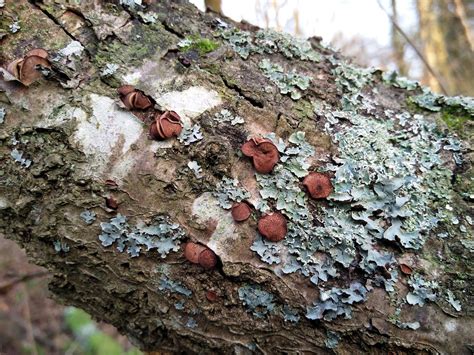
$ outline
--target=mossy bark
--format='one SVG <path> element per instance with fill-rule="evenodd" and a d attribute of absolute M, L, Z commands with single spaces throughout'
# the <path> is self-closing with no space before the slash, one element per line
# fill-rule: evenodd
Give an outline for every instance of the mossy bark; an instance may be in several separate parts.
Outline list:
<path fill-rule="evenodd" d="M 378 353 L 382 352 L 467 354 L 472 349 L 473 305 L 472 254 L 460 241 L 467 237 L 454 230 L 449 239 L 430 237 L 420 252 L 399 251 L 399 257 L 415 258 L 417 269 L 447 285 L 463 303 L 462 312 L 454 312 L 444 299 L 419 307 L 404 307 L 402 317 L 422 323 L 418 330 L 401 329 L 390 322 L 401 299 L 407 294 L 407 281 L 402 277 L 397 284 L 397 292 L 389 294 L 375 287 L 366 302 L 355 306 L 352 320 L 314 321 L 305 318 L 306 307 L 318 296 L 317 288 L 296 274 L 283 275 L 258 259 L 250 249 L 255 237 L 256 221 L 252 219 L 236 226 L 229 222 L 229 213 L 216 205 L 210 194 L 223 176 L 238 177 L 251 191 L 254 178 L 250 164 L 236 153 L 249 134 L 274 132 L 284 140 L 297 130 L 306 131 L 306 138 L 323 162 L 338 150 L 324 129 L 325 120 L 313 111 L 314 101 L 339 110 L 341 97 L 330 58 L 342 58 L 312 38 L 311 43 L 323 58 L 318 62 L 290 60 L 277 53 L 272 60 L 311 77 L 311 85 L 297 102 L 280 92 L 262 73 L 257 65 L 266 54 L 257 54 L 244 61 L 217 34 L 215 15 L 203 13 L 184 1 L 162 1 L 148 5 L 142 12 L 156 15 L 153 21 L 115 2 L 6 1 L 1 22 L 7 33 L 1 40 L 1 67 L 22 56 L 31 48 L 44 48 L 53 56 L 72 41 L 81 42 L 83 52 L 53 61 L 53 75 L 27 87 L 13 81 L 0 81 L 0 105 L 6 109 L 5 123 L 0 124 L 0 234 L 20 243 L 32 261 L 49 269 L 54 276 L 49 288 L 60 302 L 82 308 L 96 318 L 114 325 L 144 350 L 183 351 L 189 353 Z M 221 261 L 216 269 L 207 271 L 186 261 L 180 252 L 172 252 L 164 259 L 153 251 L 134 258 L 113 248 L 104 248 L 99 241 L 100 223 L 107 221 L 117 213 L 146 221 L 157 215 L 165 215 L 185 229 L 189 239 L 213 246 Z M 154 142 L 147 136 L 151 112 L 132 114 L 121 108 L 115 89 L 130 82 L 155 100 L 158 108 L 177 110 L 186 122 L 199 123 L 205 139 L 184 146 L 177 141 Z M 247 284 L 258 285 L 274 296 L 274 302 L 300 311 L 299 323 L 286 322 L 280 314 L 272 313 L 260 318 L 248 311 L 239 299 L 238 288 Z M 375 114 L 388 110 L 416 112 L 408 97 L 421 93 L 385 85 L 377 73 L 367 89 L 377 93 Z M 456 195 L 456 212 L 472 215 L 472 152 L 467 150 L 462 167 L 451 165 L 453 189 Z M 220 45 L 208 54 L 198 51 L 179 52 L 178 41 L 188 36 L 201 36 Z M 223 108 L 230 109 L 247 121 L 243 126 L 219 125 L 212 117 Z M 192 291 L 191 297 L 159 289 L 163 275 Z M 465 124 L 462 128 L 466 146 L 472 138 L 472 120 L 461 118 Z M 79 216 L 85 209 L 96 212 L 96 221 L 88 226 Z M 27 168 L 10 156 L 14 148 L 33 163 Z M 199 161 L 203 177 L 199 179 L 187 166 L 188 161 Z M 329 332 L 338 333 L 339 345 L 333 349 L 326 347 Z M 8 18 L 18 19 L 21 29 L 16 33 L 8 32 Z M 443 113 L 422 112 L 430 119 L 438 121 L 443 131 Z M 119 202 L 118 210 L 109 209 L 104 201 L 111 196 Z M 119 69 L 111 75 L 102 75 L 108 64 L 117 64 Z M 257 30 L 246 24 L 233 24 L 251 31 Z M 55 241 L 69 248 L 55 250 Z"/>

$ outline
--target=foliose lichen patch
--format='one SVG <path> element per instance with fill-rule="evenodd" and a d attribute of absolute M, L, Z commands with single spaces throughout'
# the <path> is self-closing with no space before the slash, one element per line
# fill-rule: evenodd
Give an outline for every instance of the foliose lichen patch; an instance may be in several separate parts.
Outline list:
<path fill-rule="evenodd" d="M 217 112 L 214 116 L 214 121 L 218 122 L 219 123 L 230 123 L 232 126 L 240 124 L 242 124 L 246 121 L 243 118 L 237 115 L 233 115 L 231 111 L 227 109 L 222 109 L 221 111 Z"/>
<path fill-rule="evenodd" d="M 309 160 L 314 154 L 314 148 L 306 142 L 304 132 L 296 132 L 288 138 L 288 145 L 273 134 L 268 135 L 281 154 L 280 161 L 270 174 L 255 174 L 261 199 L 256 208 L 262 213 L 267 213 L 273 209 L 283 212 L 289 220 L 287 236 L 282 243 L 273 243 L 263 240 L 258 234 L 251 249 L 257 253 L 262 261 L 271 265 L 281 263 L 283 273 L 300 273 L 317 285 L 345 274 L 350 267 L 357 266 L 373 286 L 383 287 L 387 292 L 393 292 L 399 276 L 394 246 L 411 250 L 421 248 L 429 234 L 442 223 L 450 225 L 459 223 L 452 206 L 451 171 L 447 160 L 462 163 L 462 147 L 455 138 L 446 136 L 422 116 L 406 113 L 396 114 L 387 109 L 384 120 L 345 111 L 328 111 L 318 106 L 318 112 L 327 118 L 326 129 L 339 150 L 333 159 L 336 164 L 327 164 L 319 169 L 332 173 L 334 190 L 326 207 L 313 210 L 309 208 L 308 199 L 299 179 L 308 174 Z M 369 289 L 358 281 L 347 288 L 320 288 L 320 298 L 308 311 L 307 318 L 331 320 L 341 315 L 351 317 L 351 304 L 364 301 Z M 413 288 L 407 299 L 409 305 L 434 299 L 423 284 L 413 280 L 410 284 Z M 222 208 L 229 208 L 232 200 L 249 198 L 238 191 L 231 200 L 220 186 L 218 189 Z M 356 86 L 356 94 L 364 86 Z"/>
<path fill-rule="evenodd" d="M 293 58 L 317 62 L 321 60 L 321 55 L 313 49 L 311 45 L 307 40 L 295 38 L 287 33 L 279 32 L 269 29 L 256 31 L 255 35 L 249 32 L 227 27 L 222 30 L 220 34 L 229 44 L 243 59 L 247 59 L 252 54 L 273 54 L 280 53 L 291 60 Z"/>
<path fill-rule="evenodd" d="M 115 244 L 118 251 L 122 252 L 126 251 L 131 257 L 138 257 L 142 251 L 148 251 L 156 249 L 159 255 L 164 258 L 172 251 L 178 251 L 182 239 L 186 236 L 185 231 L 181 228 L 179 224 L 173 223 L 165 216 L 157 216 L 148 224 L 141 221 L 132 226 L 129 225 L 125 216 L 119 214 L 106 222 L 101 222 L 102 233 L 98 236 L 103 246 L 107 247 Z"/>
<path fill-rule="evenodd" d="M 240 287 L 238 291 L 239 297 L 248 310 L 256 317 L 261 318 L 270 313 L 273 312 L 276 306 L 274 302 L 274 296 L 270 293 L 262 289 L 256 285 L 245 285 Z"/>
<path fill-rule="evenodd" d="M 279 88 L 281 95 L 289 94 L 292 99 L 295 100 L 301 99 L 302 95 L 301 91 L 307 90 L 310 85 L 311 78 L 302 74 L 293 71 L 286 73 L 281 65 L 270 62 L 271 61 L 267 59 L 263 59 L 259 64 L 259 68 L 262 70 L 263 74 L 275 84 Z"/>
<path fill-rule="evenodd" d="M 411 100 L 419 106 L 425 109 L 432 111 L 440 111 L 444 107 L 459 108 L 465 110 L 469 115 L 474 116 L 474 99 L 470 97 L 466 97 L 460 96 L 449 97 L 442 95 L 434 93 L 428 88 L 424 88 L 422 94 L 412 97 Z"/>

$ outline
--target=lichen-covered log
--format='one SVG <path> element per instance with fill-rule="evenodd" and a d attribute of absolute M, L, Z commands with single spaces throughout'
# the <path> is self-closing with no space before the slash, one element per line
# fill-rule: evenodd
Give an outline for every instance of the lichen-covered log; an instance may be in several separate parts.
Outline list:
<path fill-rule="evenodd" d="M 143 349 L 181 351 L 192 353 L 435 353 L 466 354 L 472 351 L 473 305 L 472 251 L 474 184 L 472 145 L 474 104 L 470 98 L 439 96 L 396 74 L 357 67 L 315 38 L 305 41 L 200 12 L 186 2 L 159 1 L 84 2 L 7 0 L 1 7 L 0 158 L 0 234 L 19 242 L 33 261 L 48 268 L 54 276 L 49 288 L 60 302 L 81 307 L 96 318 L 111 323 Z"/>

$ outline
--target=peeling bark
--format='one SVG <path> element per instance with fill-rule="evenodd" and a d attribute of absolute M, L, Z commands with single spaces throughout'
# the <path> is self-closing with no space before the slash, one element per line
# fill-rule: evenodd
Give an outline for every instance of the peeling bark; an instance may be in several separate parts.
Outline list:
<path fill-rule="evenodd" d="M 82 308 L 96 318 L 116 326 L 143 350 L 166 350 L 193 353 L 377 353 L 382 352 L 467 354 L 472 348 L 472 256 L 468 241 L 472 236 L 472 226 L 464 222 L 472 213 L 472 152 L 468 149 L 472 139 L 472 115 L 442 109 L 438 112 L 422 110 L 407 99 L 422 93 L 420 86 L 410 90 L 386 84 L 379 72 L 371 73 L 371 80 L 359 90 L 372 107 L 358 101 L 361 116 L 388 120 L 388 112 L 422 114 L 444 134 L 451 135 L 442 118 L 463 119 L 464 161 L 456 166 L 448 149 L 440 153 L 451 177 L 452 206 L 467 232 L 449 224 L 450 238 L 441 239 L 432 230 L 422 249 L 415 251 L 387 241 L 399 264 L 405 263 L 428 278 L 439 281 L 442 291 L 449 288 L 462 303 L 462 311 L 457 311 L 441 296 L 421 307 L 405 304 L 409 275 L 400 274 L 393 293 L 374 286 L 364 302 L 353 304 L 352 319 L 312 320 L 304 315 L 325 288 L 346 288 L 355 279 L 368 286 L 372 279 L 356 267 L 338 267 L 340 277 L 315 285 L 300 273 L 283 274 L 281 265 L 264 263 L 253 250 L 258 222 L 255 217 L 236 225 L 229 210 L 223 209 L 213 194 L 224 176 L 236 178 L 251 195 L 248 201 L 257 207 L 261 196 L 251 163 L 237 154 L 248 136 L 273 132 L 285 141 L 300 130 L 316 152 L 309 160 L 314 170 L 333 163 L 340 149 L 326 129 L 327 117 L 314 108 L 323 103 L 328 110 L 341 111 L 343 94 L 335 68 L 345 59 L 314 39 L 309 40 L 321 61 L 290 59 L 281 54 L 255 53 L 244 61 L 220 35 L 216 15 L 202 13 L 186 2 L 159 1 L 139 10 L 112 2 L 7 1 L 3 9 L 2 28 L 10 24 L 7 18 L 17 18 L 22 29 L 2 37 L 1 68 L 34 48 L 45 48 L 52 57 L 52 73 L 27 88 L 16 81 L 0 81 L 0 104 L 6 111 L 5 122 L 0 125 L 0 233 L 22 245 L 33 262 L 48 268 L 54 276 L 49 288 L 60 302 Z M 151 223 L 158 215 L 180 225 L 186 236 L 180 242 L 192 241 L 206 245 L 219 256 L 218 267 L 209 271 L 187 261 L 180 251 L 171 251 L 164 259 L 154 250 L 134 256 L 100 244 L 101 224 L 118 215 L 126 216 L 131 228 L 140 222 Z M 187 129 L 198 123 L 204 138 L 188 145 L 177 140 L 152 141 L 147 133 L 155 111 L 176 110 Z M 310 85 L 296 101 L 284 94 L 259 69 L 262 58 L 270 58 L 287 70 L 311 77 Z M 117 87 L 130 83 L 153 99 L 156 108 L 141 112 L 126 110 L 117 95 Z M 191 36 L 209 39 L 219 44 L 217 49 L 180 51 L 180 41 Z M 247 288 L 272 297 L 272 307 L 260 305 L 253 309 L 242 300 Z M 242 125 L 216 123 L 215 115 L 225 108 L 246 120 Z M 75 40 L 84 48 L 73 55 L 57 55 Z M 325 201 L 307 203 L 315 217 L 330 205 Z M 402 329 L 396 322 L 420 322 L 418 330 Z M 285 313 L 286 306 L 297 312 L 300 321 L 293 323 Z M 253 33 L 258 29 L 224 20 L 231 25 Z M 106 207 L 106 199 L 111 197 L 119 203 L 117 210 Z M 191 161 L 197 161 L 203 172 L 188 167 Z M 111 74 L 104 73 L 112 63 L 118 68 Z M 80 217 L 84 211 L 93 211 L 95 219 L 87 215 Z"/>

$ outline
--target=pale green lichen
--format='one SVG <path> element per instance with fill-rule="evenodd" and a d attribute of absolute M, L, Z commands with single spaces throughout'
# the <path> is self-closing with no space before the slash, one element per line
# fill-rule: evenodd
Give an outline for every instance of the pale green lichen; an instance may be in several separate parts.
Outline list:
<path fill-rule="evenodd" d="M 250 32 L 245 31 L 241 31 L 235 28 L 230 29 L 226 29 L 221 32 L 221 36 L 226 40 L 234 51 L 240 55 L 243 59 L 247 59 L 253 50 L 254 52 L 254 47 L 252 43 L 252 36 Z"/>
<path fill-rule="evenodd" d="M 420 84 L 416 81 L 411 80 L 405 77 L 399 75 L 399 73 L 395 71 L 390 71 L 392 72 L 387 71 L 382 74 L 382 78 L 385 83 L 388 84 L 392 85 L 395 87 L 405 89 L 411 91 L 409 90 L 414 90 L 420 87 Z"/>
<path fill-rule="evenodd" d="M 296 58 L 303 60 L 307 60 L 315 62 L 319 62 L 321 59 L 321 55 L 313 49 L 310 43 L 306 40 L 297 38 L 285 32 L 279 32 L 269 29 L 260 30 L 256 33 L 254 42 L 256 47 L 259 49 L 259 54 L 261 52 L 270 54 L 281 53 L 287 58 L 291 59 Z"/>
<path fill-rule="evenodd" d="M 296 38 L 284 32 L 278 32 L 270 29 L 260 30 L 253 36 L 250 32 L 244 31 L 234 28 L 226 28 L 221 31 L 221 36 L 228 42 L 235 52 L 239 54 L 242 58 L 247 59 L 250 55 L 255 53 L 262 54 L 273 54 L 280 53 L 290 60 L 294 58 L 316 62 L 321 61 L 321 55 L 313 49 L 310 43 L 306 40 Z"/>
<path fill-rule="evenodd" d="M 27 168 L 28 168 L 31 166 L 32 162 L 30 159 L 24 158 L 24 152 L 20 151 L 16 149 L 13 149 L 10 154 L 11 158 L 14 159 L 15 162 L 19 163 L 22 167 Z"/>
<path fill-rule="evenodd" d="M 449 304 L 458 312 L 459 312 L 463 309 L 462 308 L 460 301 L 456 299 L 454 294 L 450 289 L 446 290 L 446 299 Z"/>
<path fill-rule="evenodd" d="M 335 61 L 336 68 L 332 70 L 332 74 L 334 75 L 337 87 L 342 92 L 341 104 L 344 111 L 355 111 L 359 108 L 362 101 L 360 93 L 364 87 L 372 82 L 375 69 L 371 68 L 360 68 L 346 62 Z"/>
<path fill-rule="evenodd" d="M 271 265 L 273 263 L 277 264 L 281 262 L 279 255 L 281 249 L 281 245 L 278 243 L 271 242 L 265 239 L 264 239 L 259 235 L 255 240 L 250 249 L 255 252 L 260 256 L 261 260 Z"/>
<path fill-rule="evenodd" d="M 278 64 L 272 63 L 268 59 L 264 59 L 259 63 L 259 67 L 263 72 L 263 74 L 275 84 L 279 89 L 282 95 L 289 94 L 292 99 L 295 100 L 301 99 L 302 95 L 301 91 L 308 89 L 310 85 L 311 78 L 302 74 L 296 73 L 294 70 L 285 74 L 283 67 Z"/>
<path fill-rule="evenodd" d="M 19 21 L 14 21 L 13 23 L 9 25 L 9 29 L 11 33 L 17 33 L 21 28 Z"/>
<path fill-rule="evenodd" d="M 65 242 L 58 240 L 57 240 L 53 242 L 54 248 L 57 253 L 66 253 L 70 251 L 70 249 L 69 245 Z"/>
<path fill-rule="evenodd" d="M 137 13 L 140 18 L 141 18 L 143 22 L 149 24 L 155 24 L 158 18 L 158 14 L 156 13 L 150 12 L 146 12 L 138 11 Z"/>
<path fill-rule="evenodd" d="M 87 224 L 89 225 L 93 223 L 95 221 L 96 217 L 96 216 L 95 212 L 88 210 L 86 210 L 80 213 L 80 215 L 81 219 Z"/>
<path fill-rule="evenodd" d="M 292 308 L 287 305 L 285 305 L 284 307 L 283 305 L 282 313 L 283 317 L 286 322 L 297 323 L 299 322 L 300 318 L 300 317 L 297 310 Z"/>
<path fill-rule="evenodd" d="M 158 216 L 153 219 L 151 223 L 147 224 L 141 221 L 132 226 L 129 225 L 125 216 L 119 214 L 106 222 L 102 222 L 101 225 L 102 232 L 99 236 L 102 245 L 106 247 L 116 244 L 117 250 L 121 252 L 125 251 L 132 257 L 138 257 L 145 246 L 147 251 L 156 249 L 158 253 L 163 258 L 172 251 L 178 251 L 181 240 L 186 236 L 185 232 L 179 224 L 173 223 L 166 216 Z"/>
<path fill-rule="evenodd" d="M 80 42 L 76 41 L 71 41 L 68 45 L 59 51 L 58 54 L 61 58 L 62 57 L 81 56 L 83 51 L 84 51 L 84 48 Z"/>
<path fill-rule="evenodd" d="M 120 5 L 122 5 L 128 7 L 132 9 L 138 9 L 143 8 L 142 0 L 121 0 L 119 1 Z"/>
<path fill-rule="evenodd" d="M 396 326 L 401 329 L 406 329 L 415 330 L 419 329 L 421 325 L 418 321 L 412 322 L 402 322 L 400 319 L 401 312 L 401 308 L 396 308 L 395 313 L 391 315 L 388 319 L 388 321 Z"/>
<path fill-rule="evenodd" d="M 326 320 L 333 320 L 339 316 L 343 315 L 346 319 L 351 317 L 352 311 L 350 305 L 361 302 L 366 301 L 367 290 L 363 285 L 358 282 L 352 282 L 349 288 L 343 289 L 336 287 L 334 287 L 329 290 L 320 292 L 319 301 L 315 301 L 314 306 L 307 308 L 306 318 L 313 320 L 323 319 Z"/>
<path fill-rule="evenodd" d="M 434 301 L 437 299 L 438 295 L 437 291 L 440 285 L 435 281 L 428 281 L 424 279 L 420 274 L 416 274 L 412 275 L 408 281 L 411 290 L 406 296 L 406 300 L 408 304 L 412 305 L 416 305 L 423 306 L 426 301 Z"/>
<path fill-rule="evenodd" d="M 238 124 L 242 124 L 245 122 L 243 118 L 237 115 L 235 115 L 230 111 L 226 109 L 222 109 L 221 111 L 216 113 L 214 116 L 214 121 L 218 122 L 219 123 L 229 123 L 233 126 Z"/>
<path fill-rule="evenodd" d="M 329 206 L 315 212 L 310 212 L 306 194 L 301 188 L 300 179 L 306 175 L 309 167 L 308 158 L 314 154 L 314 149 L 305 141 L 303 132 L 297 132 L 290 136 L 287 144 L 273 134 L 264 136 L 273 142 L 282 156 L 271 174 L 256 174 L 261 200 L 255 207 L 264 214 L 274 209 L 281 211 L 289 220 L 287 234 L 283 242 L 277 244 L 264 241 L 258 236 L 251 248 L 266 263 L 273 264 L 283 262 L 282 273 L 299 273 L 309 278 L 313 284 L 340 276 L 339 268 L 359 267 L 371 281 L 372 285 L 382 287 L 388 292 L 395 292 L 395 284 L 399 276 L 395 255 L 384 246 L 386 240 L 407 249 L 418 249 L 422 247 L 428 234 L 440 223 L 451 224 L 456 222 L 455 210 L 450 207 L 452 200 L 451 172 L 445 165 L 445 160 L 441 152 L 451 152 L 453 161 L 462 161 L 462 147 L 456 139 L 442 135 L 435 125 L 420 115 L 412 115 L 406 112 L 398 113 L 386 110 L 387 119 L 381 120 L 345 111 L 331 112 L 325 104 L 316 106 L 317 113 L 326 118 L 326 130 L 338 148 L 338 154 L 333 159 L 335 163 L 320 168 L 334 174 L 333 182 L 334 192 L 329 199 Z M 339 315 L 350 316 L 350 306 L 333 299 L 328 304 L 318 301 L 308 314 L 309 319 L 332 319 Z M 339 293 L 350 292 L 345 289 L 336 289 L 333 298 Z M 364 100 L 364 95 L 359 92 L 361 86 L 353 90 Z M 331 312 L 325 317 L 326 305 Z"/>
<path fill-rule="evenodd" d="M 453 97 L 449 97 L 442 95 L 434 93 L 428 88 L 424 88 L 422 94 L 412 97 L 411 96 L 411 101 L 418 105 L 418 106 L 431 111 L 440 111 L 444 108 L 458 109 L 463 110 L 474 119 L 474 99 L 470 97 L 457 96 Z"/>
<path fill-rule="evenodd" d="M 197 161 L 192 161 L 188 162 L 187 166 L 194 174 L 197 179 L 201 179 L 203 177 L 202 174 L 202 169 L 200 165 L 199 165 Z"/>
<path fill-rule="evenodd" d="M 119 65 L 111 63 L 107 63 L 102 71 L 100 75 L 103 77 L 107 77 L 111 76 L 116 73 L 119 68 Z"/>
<path fill-rule="evenodd" d="M 274 298 L 272 294 L 264 290 L 258 285 L 244 285 L 238 289 L 239 298 L 252 314 L 257 317 L 261 318 L 270 313 L 273 312 L 276 306 L 273 299 Z"/>
<path fill-rule="evenodd" d="M 340 337 L 337 332 L 332 331 L 328 330 L 326 335 L 325 344 L 327 348 L 332 349 L 336 348 L 337 347 L 339 343 Z"/>
<path fill-rule="evenodd" d="M 6 114 L 6 109 L 2 107 L 0 107 L 0 124 L 4 123 L 4 121 Z"/>
<path fill-rule="evenodd" d="M 176 293 L 189 297 L 192 295 L 192 291 L 182 284 L 180 282 L 172 280 L 166 276 L 163 275 L 160 279 L 160 281 L 158 289 L 161 291 L 169 291 L 172 293 Z"/>
<path fill-rule="evenodd" d="M 184 128 L 178 137 L 178 141 L 186 146 L 199 141 L 203 139 L 203 136 L 201 132 L 201 128 L 199 124 L 194 124 L 193 126 Z"/>
<path fill-rule="evenodd" d="M 239 186 L 239 183 L 237 179 L 231 179 L 227 177 L 223 177 L 221 181 L 218 184 L 215 191 L 213 191 L 213 196 L 216 197 L 220 206 L 225 209 L 230 209 L 233 203 L 242 201 L 250 198 L 251 196 L 249 192 Z"/>

